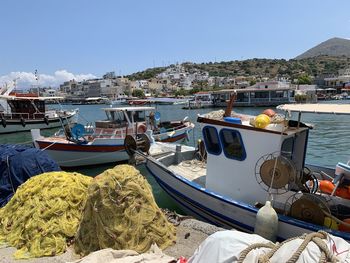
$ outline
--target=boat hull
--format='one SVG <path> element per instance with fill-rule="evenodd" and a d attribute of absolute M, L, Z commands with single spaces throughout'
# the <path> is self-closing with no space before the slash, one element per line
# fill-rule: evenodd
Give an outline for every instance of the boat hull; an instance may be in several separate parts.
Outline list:
<path fill-rule="evenodd" d="M 60 118 L 59 117 L 47 119 L 46 123 L 43 119 L 29 120 L 25 120 L 23 124 L 20 119 L 14 119 L 10 120 L 6 119 L 6 124 L 4 124 L 0 123 L 0 134 L 29 131 L 32 129 L 47 129 L 59 127 L 62 127 L 62 122 L 64 126 L 65 125 L 69 122 L 70 123 L 75 123 L 77 122 L 76 117 L 77 116 L 76 112 L 66 117 Z"/>
<path fill-rule="evenodd" d="M 123 144 L 123 140 L 119 140 L 112 144 L 106 145 L 88 145 L 72 143 L 58 143 L 45 141 L 40 139 L 35 141 L 35 147 L 44 150 L 51 158 L 57 162 L 59 166 L 64 167 L 72 167 L 87 166 L 96 165 L 119 162 L 127 160 L 129 158 L 126 152 Z"/>
<path fill-rule="evenodd" d="M 186 139 L 188 137 L 188 133 L 194 128 L 194 124 L 190 123 L 183 126 L 185 127 L 182 128 L 174 129 L 174 130 L 158 134 L 153 134 L 153 136 L 156 141 L 165 142 L 175 142 Z"/>
<path fill-rule="evenodd" d="M 171 171 L 159 161 L 151 157 L 147 161 L 146 166 L 149 172 L 151 173 L 158 183 L 185 212 L 201 220 L 230 229 L 233 228 L 248 232 L 253 232 L 255 223 L 256 216 L 258 209 L 251 205 L 237 201 L 206 189 L 202 186 L 188 180 L 181 176 Z M 348 241 L 350 240 L 350 234 L 338 231 L 335 231 L 286 216 L 279 215 L 279 229 L 277 238 L 279 241 L 303 234 L 320 230 L 325 230 L 336 236 L 343 238 Z"/>

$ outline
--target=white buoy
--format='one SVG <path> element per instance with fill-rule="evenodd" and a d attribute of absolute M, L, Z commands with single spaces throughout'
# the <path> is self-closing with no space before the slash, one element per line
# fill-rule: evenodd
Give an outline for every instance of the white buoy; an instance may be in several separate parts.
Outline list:
<path fill-rule="evenodd" d="M 271 205 L 271 201 L 266 201 L 265 205 L 259 209 L 256 218 L 254 233 L 259 235 L 275 243 L 278 230 L 278 217 L 276 212 Z"/>

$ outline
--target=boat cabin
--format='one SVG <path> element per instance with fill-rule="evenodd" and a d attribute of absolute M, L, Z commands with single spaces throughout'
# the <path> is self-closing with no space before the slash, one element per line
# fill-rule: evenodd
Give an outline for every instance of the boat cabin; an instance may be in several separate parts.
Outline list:
<path fill-rule="evenodd" d="M 62 99 L 62 97 L 39 97 L 34 94 L 13 94 L 15 95 L 4 96 L 0 96 L 1 104 L 4 111 L 0 113 L 2 118 L 9 119 L 22 119 L 26 120 L 33 119 L 41 119 L 47 117 L 52 117 L 53 112 L 46 109 L 45 100 L 51 100 Z"/>
<path fill-rule="evenodd" d="M 96 128 L 115 128 L 134 127 L 136 123 L 145 123 L 148 121 L 150 113 L 155 111 L 155 107 L 120 107 L 116 108 L 103 108 L 106 114 L 107 118 L 106 120 L 95 121 Z"/>
<path fill-rule="evenodd" d="M 231 118 L 213 118 L 207 115 L 199 116 L 197 121 L 202 125 L 202 133 L 207 153 L 207 163 L 206 188 L 230 197 L 237 200 L 241 200 L 253 205 L 257 202 L 265 203 L 267 194 L 267 190 L 270 186 L 272 174 L 275 173 L 273 185 L 276 185 L 275 192 L 283 192 L 296 188 L 303 174 L 309 129 L 306 125 L 302 124 L 297 125 L 293 122 L 282 120 L 278 123 L 269 124 L 264 128 L 257 128 L 252 124 L 253 116 L 236 115 Z M 276 164 L 277 168 L 273 171 Z"/>
<path fill-rule="evenodd" d="M 350 164 L 338 163 L 335 170 L 325 167 L 317 167 L 305 164 L 306 153 L 309 131 L 313 127 L 300 121 L 302 112 L 314 113 L 343 114 L 350 114 L 350 105 L 346 104 L 285 104 L 277 108 L 288 112 L 295 112 L 299 113 L 297 121 L 288 119 L 283 115 L 278 114 L 271 118 L 272 122 L 262 127 L 258 127 L 257 122 L 258 117 L 242 115 L 232 113 L 230 117 L 225 117 L 221 114 L 210 113 L 199 117 L 197 121 L 201 124 L 203 138 L 207 154 L 207 170 L 205 182 L 206 189 L 254 206 L 258 204 L 263 204 L 273 195 L 273 206 L 279 213 L 290 214 L 294 217 L 313 223 L 324 224 L 311 214 L 307 215 L 300 212 L 308 209 L 315 211 L 321 208 L 334 216 L 332 208 L 338 212 L 334 215 L 342 217 L 350 212 L 350 194 L 348 187 L 350 180 Z M 340 216 L 340 208 L 344 214 Z"/>

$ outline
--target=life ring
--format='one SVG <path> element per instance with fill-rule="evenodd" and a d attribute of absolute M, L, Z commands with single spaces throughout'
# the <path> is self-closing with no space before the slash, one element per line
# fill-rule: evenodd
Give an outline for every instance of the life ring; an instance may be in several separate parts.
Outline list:
<path fill-rule="evenodd" d="M 45 116 L 43 120 L 47 126 L 48 124 L 49 126 L 49 121 L 47 117 Z"/>
<path fill-rule="evenodd" d="M 6 128 L 7 124 L 5 119 L 3 118 L 1 118 L 1 122 L 3 127 Z"/>
<path fill-rule="evenodd" d="M 26 125 L 24 118 L 21 118 L 20 123 L 21 121 L 22 126 L 25 127 Z"/>
<path fill-rule="evenodd" d="M 137 133 L 140 134 L 145 133 L 147 129 L 146 125 L 145 124 L 141 124 L 139 125 L 138 125 L 137 129 Z"/>

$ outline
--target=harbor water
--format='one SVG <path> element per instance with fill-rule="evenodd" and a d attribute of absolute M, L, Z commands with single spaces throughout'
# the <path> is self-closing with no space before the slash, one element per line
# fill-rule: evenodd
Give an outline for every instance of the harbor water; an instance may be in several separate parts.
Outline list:
<path fill-rule="evenodd" d="M 306 163 L 330 167 L 334 167 L 339 162 L 346 163 L 350 158 L 350 117 L 346 115 L 305 114 L 302 114 L 302 121 L 314 125 L 314 129 L 310 130 L 307 152 Z M 161 115 L 162 121 L 171 120 L 181 120 L 186 117 L 197 125 L 192 133 L 190 133 L 189 140 L 183 143 L 193 146 L 201 136 L 201 130 L 199 125 L 196 121 L 198 114 L 203 114 L 217 109 L 204 109 L 186 110 L 182 109 L 182 105 L 159 105 L 155 108 Z M 95 120 L 105 119 L 105 112 L 100 109 L 104 107 L 110 107 L 107 105 L 79 105 L 79 122 L 85 124 L 88 122 L 94 123 Z M 157 184 L 144 167 L 140 166 L 141 173 L 146 176 L 153 189 L 156 200 L 159 206 L 164 208 L 177 209 L 176 206 Z M 23 133 L 6 134 L 0 135 L 0 144 L 8 143 L 15 144 L 22 143 L 31 144 L 31 137 L 29 132 L 21 132 Z M 87 167 L 76 169 L 76 171 L 89 176 L 94 176 L 113 166 L 114 164 L 91 167 Z M 257 108 L 248 107 L 246 108 L 233 108 L 238 113 L 256 115 L 261 113 L 266 108 Z M 50 135 L 56 132 L 58 129 L 42 130 L 42 135 Z M 77 108 L 73 105 L 63 105 L 62 107 L 69 109 Z M 349 103 L 349 101 L 341 101 L 344 103 Z M 295 120 L 298 117 L 293 116 Z"/>

